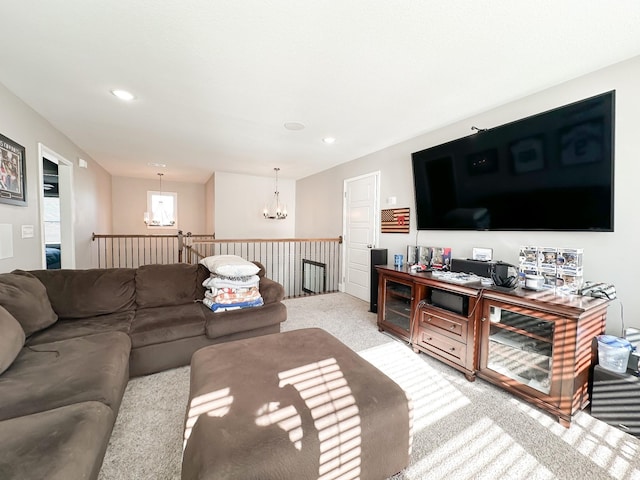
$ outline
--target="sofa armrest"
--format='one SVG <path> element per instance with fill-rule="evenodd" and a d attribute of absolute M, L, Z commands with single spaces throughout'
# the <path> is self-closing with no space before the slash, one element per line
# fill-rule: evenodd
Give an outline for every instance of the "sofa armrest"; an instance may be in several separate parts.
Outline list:
<path fill-rule="evenodd" d="M 264 277 L 266 272 L 264 265 L 260 262 L 255 260 L 252 260 L 252 263 L 259 267 L 260 270 L 259 271 L 257 274 L 260 278 Z"/>
<path fill-rule="evenodd" d="M 263 299 L 264 304 L 268 304 L 278 302 L 283 300 L 284 296 L 284 289 L 282 285 L 266 277 L 261 277 L 259 284 L 259 290 L 261 295 Z"/>

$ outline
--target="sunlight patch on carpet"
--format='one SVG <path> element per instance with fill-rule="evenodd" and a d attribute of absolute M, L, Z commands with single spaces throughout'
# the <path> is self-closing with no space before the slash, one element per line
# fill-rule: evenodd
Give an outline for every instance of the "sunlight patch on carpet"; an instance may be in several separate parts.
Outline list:
<path fill-rule="evenodd" d="M 406 470 L 407 478 L 454 479 L 485 479 L 490 480 L 511 478 L 548 480 L 556 478 L 552 472 L 540 465 L 536 459 L 525 451 L 516 441 L 489 418 L 481 418 L 445 443 L 430 450 L 428 455 L 422 457 Z"/>
<path fill-rule="evenodd" d="M 413 402 L 413 430 L 414 434 L 462 408 L 469 405 L 470 401 L 450 382 L 439 373 L 424 362 L 412 350 L 397 342 L 392 342 L 359 352 L 360 355 L 396 382 L 407 394 Z"/>
<path fill-rule="evenodd" d="M 620 430 L 594 418 L 583 411 L 578 412 L 573 418 L 570 429 L 560 425 L 555 418 L 546 413 L 536 409 L 515 399 L 510 400 L 517 408 L 536 420 L 554 434 L 572 447 L 583 456 L 605 471 L 614 479 L 640 479 L 640 470 L 632 464 L 640 453 L 640 448 L 634 438 Z"/>

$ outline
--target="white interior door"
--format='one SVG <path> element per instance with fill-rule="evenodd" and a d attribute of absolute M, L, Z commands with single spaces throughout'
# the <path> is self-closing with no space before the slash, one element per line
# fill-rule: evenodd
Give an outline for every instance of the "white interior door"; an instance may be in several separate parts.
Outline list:
<path fill-rule="evenodd" d="M 376 246 L 378 240 L 379 210 L 379 171 L 369 174 L 345 180 L 344 185 L 344 230 L 343 234 L 345 254 L 344 271 L 344 291 L 349 294 L 366 301 L 370 301 L 370 250 Z"/>

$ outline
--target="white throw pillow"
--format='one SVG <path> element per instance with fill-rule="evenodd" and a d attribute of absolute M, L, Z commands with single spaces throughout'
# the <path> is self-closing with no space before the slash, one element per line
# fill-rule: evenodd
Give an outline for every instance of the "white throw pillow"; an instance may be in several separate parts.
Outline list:
<path fill-rule="evenodd" d="M 254 275 L 258 273 L 260 268 L 255 264 L 235 255 L 217 255 L 204 258 L 199 262 L 209 269 L 209 271 L 218 275 L 228 277 L 241 277 Z"/>

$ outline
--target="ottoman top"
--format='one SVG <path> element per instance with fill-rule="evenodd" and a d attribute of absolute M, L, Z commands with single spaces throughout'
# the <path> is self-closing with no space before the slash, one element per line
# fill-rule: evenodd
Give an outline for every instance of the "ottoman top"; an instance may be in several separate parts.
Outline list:
<path fill-rule="evenodd" d="M 404 391 L 391 379 L 329 333 L 318 327 L 256 337 L 205 347 L 192 356 L 190 398 L 185 427 L 185 450 L 183 464 L 183 478 L 319 478 L 324 470 L 359 468 L 361 479 L 387 478 L 407 464 L 410 443 L 408 399 Z M 198 477 L 204 471 L 216 471 L 216 476 Z"/>
<path fill-rule="evenodd" d="M 301 367 L 311 362 L 319 362 L 331 359 L 343 361 L 345 367 L 350 366 L 363 368 L 378 375 L 382 373 L 335 337 L 323 329 L 317 328 L 306 328 L 291 331 L 266 335 L 208 346 L 196 351 L 192 358 L 191 366 L 198 370 L 203 367 L 210 372 L 213 367 L 217 373 L 215 381 L 210 378 L 205 383 L 212 381 L 219 382 L 219 375 L 226 375 L 232 380 L 240 372 L 244 379 L 256 375 L 263 378 L 268 372 L 279 374 L 284 370 Z"/>

